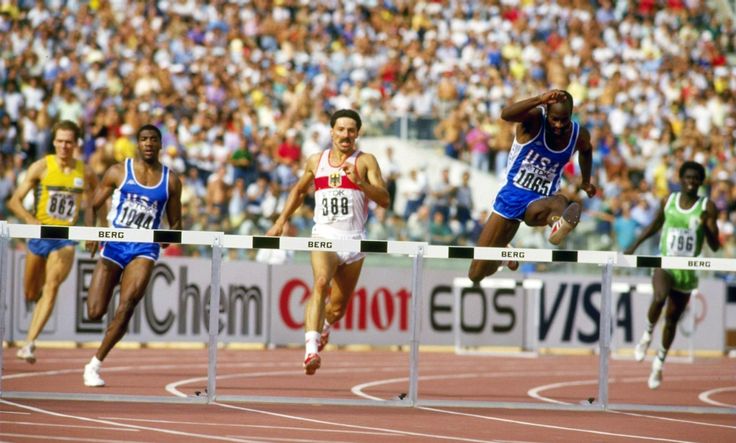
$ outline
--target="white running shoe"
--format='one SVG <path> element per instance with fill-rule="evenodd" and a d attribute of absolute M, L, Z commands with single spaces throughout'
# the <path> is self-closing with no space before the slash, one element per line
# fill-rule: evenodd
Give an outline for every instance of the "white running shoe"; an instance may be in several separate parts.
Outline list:
<path fill-rule="evenodd" d="M 94 365 L 90 364 L 85 365 L 83 377 L 84 379 L 84 385 L 90 387 L 101 387 L 105 386 L 105 381 L 99 376 L 100 367 Z"/>
<path fill-rule="evenodd" d="M 16 354 L 17 358 L 24 360 L 28 363 L 32 364 L 36 362 L 35 350 L 35 346 L 33 343 L 29 343 L 19 349 Z"/>
<path fill-rule="evenodd" d="M 658 358 L 654 358 L 652 365 L 652 369 L 648 381 L 648 387 L 653 390 L 659 388 L 661 384 L 662 380 L 662 372 L 663 362 Z"/>
<path fill-rule="evenodd" d="M 650 344 L 651 340 L 651 335 L 645 332 L 641 339 L 637 344 L 634 351 L 634 356 L 636 361 L 639 362 L 643 361 L 646 356 L 648 348 Z"/>
<path fill-rule="evenodd" d="M 559 245 L 566 237 L 577 225 L 580 219 L 582 209 L 579 203 L 573 201 L 565 210 L 560 218 L 553 224 L 551 232 L 548 238 L 549 242 L 554 245 Z"/>

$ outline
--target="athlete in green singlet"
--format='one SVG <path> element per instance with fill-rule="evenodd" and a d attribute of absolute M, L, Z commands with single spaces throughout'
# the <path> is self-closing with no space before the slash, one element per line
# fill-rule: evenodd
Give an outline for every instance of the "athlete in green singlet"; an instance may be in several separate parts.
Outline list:
<path fill-rule="evenodd" d="M 631 255 L 641 243 L 661 229 L 660 249 L 663 256 L 677 256 L 694 257 L 700 255 L 704 239 L 713 251 L 717 251 L 720 246 L 718 239 L 717 210 L 714 203 L 706 197 L 698 197 L 698 191 L 705 181 L 705 169 L 701 164 L 687 160 L 681 167 L 679 173 L 681 192 L 675 192 L 662 202 L 654 220 L 641 234 L 634 244 L 624 252 Z M 675 270 L 655 269 L 653 275 L 653 297 L 648 312 L 648 321 L 645 332 L 635 349 L 635 359 L 642 362 L 652 338 L 652 332 L 667 301 L 661 347 L 653 361 L 648 383 L 649 389 L 656 389 L 661 385 L 663 364 L 670 347 L 675 337 L 677 324 L 689 301 L 691 292 L 698 287 L 698 278 L 694 270 Z"/>

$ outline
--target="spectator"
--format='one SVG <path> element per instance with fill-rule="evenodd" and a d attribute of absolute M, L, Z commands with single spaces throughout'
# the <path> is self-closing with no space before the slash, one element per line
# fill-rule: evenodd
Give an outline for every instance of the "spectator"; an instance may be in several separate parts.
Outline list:
<path fill-rule="evenodd" d="M 415 212 L 412 213 L 408 218 L 406 226 L 406 236 L 408 241 L 425 241 L 429 238 L 430 212 L 429 207 L 425 205 L 420 205 Z"/>
<path fill-rule="evenodd" d="M 401 175 L 401 167 L 394 158 L 394 151 L 392 146 L 386 146 L 386 157 L 382 165 L 382 171 L 384 175 L 384 179 L 388 193 L 389 193 L 390 201 L 388 208 L 389 212 L 395 212 L 395 207 L 394 205 L 396 197 L 398 179 Z"/>
<path fill-rule="evenodd" d="M 28 157 L 26 163 L 44 155 L 49 145 L 48 130 L 60 116 L 80 121 L 85 129 L 85 155 L 98 173 L 126 155 L 114 147 L 123 126 L 138 127 L 143 116 L 167 122 L 166 132 L 175 133 L 181 159 L 205 181 L 238 145 L 235 141 L 248 137 L 253 160 L 251 174 L 274 172 L 282 140 L 275 137 L 292 129 L 309 141 L 314 131 L 319 132 L 319 146 L 328 146 L 330 104 L 338 100 L 354 102 L 366 117 L 362 136 L 383 134 L 395 127 L 392 106 L 400 103 L 409 120 L 409 134 L 436 134 L 450 155 L 473 165 L 470 142 L 464 136 L 474 121 L 489 136 L 490 166 L 500 177 L 514 132 L 497 117 L 501 107 L 518 97 L 532 95 L 551 87 L 572 90 L 583 121 L 610 146 L 616 145 L 619 153 L 606 161 L 612 173 L 620 175 L 600 202 L 605 209 L 624 188 L 647 180 L 658 199 L 678 186 L 670 172 L 685 160 L 701 159 L 713 178 L 721 167 L 735 182 L 736 70 L 726 62 L 736 56 L 731 36 L 736 33 L 734 22 L 708 2 L 695 2 L 686 9 L 637 2 L 533 2 L 480 9 L 470 0 L 460 0 L 444 10 L 442 2 L 393 2 L 389 7 L 367 3 L 354 12 L 347 8 L 325 9 L 321 2 L 299 2 L 272 10 L 270 2 L 247 2 L 215 8 L 203 0 L 158 2 L 154 8 L 123 2 L 12 2 L 1 24 L 5 38 L 0 43 L 0 147 L 6 164 L 20 148 Z M 414 192 L 407 179 L 397 181 L 397 196 Z M 213 146 L 217 134 L 224 134 L 221 153 Z M 729 193 L 726 207 L 734 207 L 736 195 Z M 38 138 L 33 139 L 33 111 Z M 419 116 L 432 122 L 411 123 Z M 21 165 L 10 165 L 17 176 Z"/>
<path fill-rule="evenodd" d="M 0 219 L 7 220 L 9 215 L 7 208 L 7 201 L 14 191 L 15 187 L 15 179 L 13 171 L 11 168 L 3 168 L 0 163 Z"/>
<path fill-rule="evenodd" d="M 440 173 L 440 179 L 432 181 L 430 196 L 432 218 L 435 212 L 442 212 L 444 222 L 449 221 L 450 209 L 450 201 L 455 191 L 454 187 L 450 182 L 450 172 L 448 168 L 443 168 Z"/>
<path fill-rule="evenodd" d="M 233 167 L 234 180 L 242 179 L 246 187 L 255 181 L 258 173 L 257 166 L 253 155 L 249 149 L 249 143 L 247 138 L 241 138 L 237 149 L 233 152 L 229 160 L 230 165 Z"/>
<path fill-rule="evenodd" d="M 442 211 L 435 211 L 432 215 L 432 220 L 429 226 L 430 243 L 442 245 L 450 245 L 455 243 L 455 239 L 452 231 L 445 219 Z"/>
<path fill-rule="evenodd" d="M 410 170 L 409 174 L 402 184 L 403 193 L 406 200 L 404 215 L 404 219 L 408 220 L 412 214 L 416 212 L 423 203 L 426 196 L 426 182 L 423 176 L 420 176 L 416 168 Z"/>
<path fill-rule="evenodd" d="M 461 184 L 454 189 L 454 207 L 455 218 L 459 224 L 462 235 L 464 239 L 468 240 L 469 234 L 472 229 L 471 221 L 474 208 L 472 192 L 470 181 L 470 171 L 463 171 Z"/>
<path fill-rule="evenodd" d="M 622 204 L 620 213 L 616 215 L 613 224 L 617 249 L 615 250 L 625 250 L 634 243 L 637 238 L 638 231 L 640 227 L 638 223 L 631 216 L 630 202 L 626 201 Z"/>
<path fill-rule="evenodd" d="M 483 129 L 480 125 L 475 124 L 465 136 L 465 141 L 469 148 L 471 155 L 471 164 L 474 168 L 484 172 L 488 172 L 490 159 L 489 154 L 490 149 L 488 144 L 490 136 Z"/>

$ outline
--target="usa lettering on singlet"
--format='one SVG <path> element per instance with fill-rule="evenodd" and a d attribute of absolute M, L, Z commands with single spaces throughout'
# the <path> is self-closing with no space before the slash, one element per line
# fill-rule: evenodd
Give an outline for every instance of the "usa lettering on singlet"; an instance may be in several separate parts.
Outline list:
<path fill-rule="evenodd" d="M 341 167 L 346 164 L 354 168 L 357 159 L 361 152 L 357 150 L 342 163 L 338 165 L 331 165 L 329 159 L 330 150 L 325 150 L 321 155 L 317 168 L 314 181 L 315 187 L 315 205 L 314 218 L 315 224 L 329 226 L 335 229 L 353 232 L 362 231 L 367 220 L 368 208 L 364 192 L 346 176 Z"/>
<path fill-rule="evenodd" d="M 511 184 L 517 188 L 538 193 L 545 196 L 551 195 L 558 191 L 561 176 L 564 165 L 570 160 L 575 151 L 575 147 L 579 133 L 579 126 L 578 122 L 572 122 L 573 127 L 568 144 L 562 150 L 556 151 L 547 146 L 545 135 L 546 131 L 546 122 L 545 112 L 542 107 L 542 125 L 537 135 L 527 143 L 519 143 L 515 138 L 510 152 L 506 174 L 502 185 Z"/>
<path fill-rule="evenodd" d="M 56 225 L 72 225 L 76 222 L 79 212 L 81 196 L 84 188 L 84 165 L 82 161 L 75 160 L 74 167 L 68 172 L 64 172 L 53 154 L 46 157 L 46 172 L 36 188 L 34 210 L 36 218 L 43 224 Z"/>
<path fill-rule="evenodd" d="M 132 159 L 125 159 L 125 177 L 120 186 L 113 192 L 111 209 L 107 218 L 110 226 L 121 228 L 150 229 L 156 229 L 160 227 L 161 220 L 168 198 L 168 187 L 169 169 L 163 165 L 161 179 L 158 184 L 149 187 L 139 183 L 135 177 Z"/>
<path fill-rule="evenodd" d="M 708 198 L 702 197 L 691 207 L 687 209 L 682 209 L 679 204 L 681 194 L 677 192 L 670 195 L 665 205 L 664 213 L 665 217 L 660 243 L 660 249 L 663 255 L 672 256 L 694 257 L 700 254 L 704 240 L 704 233 L 701 221 L 701 217 L 705 210 Z"/>

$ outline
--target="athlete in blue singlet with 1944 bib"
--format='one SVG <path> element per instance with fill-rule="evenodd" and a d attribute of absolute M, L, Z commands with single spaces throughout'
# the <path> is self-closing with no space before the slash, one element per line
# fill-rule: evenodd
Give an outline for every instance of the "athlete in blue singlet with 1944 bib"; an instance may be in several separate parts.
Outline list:
<path fill-rule="evenodd" d="M 105 174 L 94 199 L 93 207 L 96 212 L 104 206 L 108 198 L 112 195 L 112 202 L 107 219 L 111 227 L 134 229 L 158 229 L 165 213 L 170 229 L 181 230 L 181 182 L 175 173 L 160 163 L 161 131 L 153 125 L 143 125 L 137 133 L 137 159 L 127 159 L 121 164 L 113 165 Z M 87 305 L 88 317 L 92 320 L 100 320 L 106 312 L 113 295 L 113 288 L 120 282 L 119 302 L 101 344 L 96 353 L 84 370 L 84 385 L 92 387 L 99 387 L 105 384 L 99 374 L 101 363 L 109 352 L 124 335 L 135 308 L 145 294 L 155 262 L 159 257 L 160 245 L 154 243 L 105 242 L 101 249 L 101 257 L 94 270 L 88 292 Z"/>
<path fill-rule="evenodd" d="M 553 226 L 549 239 L 550 243 L 558 245 L 578 223 L 582 207 L 576 202 L 570 203 L 567 197 L 558 192 L 560 179 L 563 168 L 577 150 L 582 178 L 580 186 L 590 198 L 596 194 L 596 187 L 590 182 L 592 166 L 592 149 L 589 132 L 571 119 L 573 107 L 573 97 L 566 91 L 552 90 L 538 96 L 519 101 L 504 108 L 501 115 L 504 120 L 517 123 L 514 142 L 510 153 L 504 180 L 493 204 L 493 212 L 482 230 L 477 246 L 505 247 L 511 242 L 522 221 L 530 226 Z M 478 282 L 497 271 L 502 262 L 485 260 L 472 260 L 468 275 L 472 281 Z M 510 263 L 510 268 L 518 267 L 518 263 Z"/>

